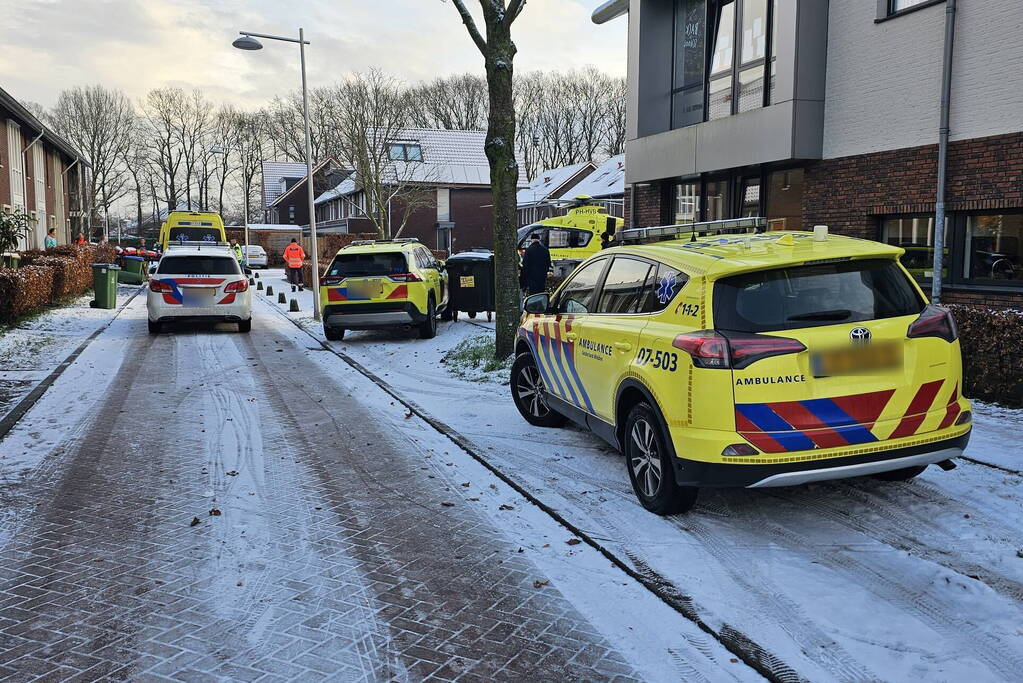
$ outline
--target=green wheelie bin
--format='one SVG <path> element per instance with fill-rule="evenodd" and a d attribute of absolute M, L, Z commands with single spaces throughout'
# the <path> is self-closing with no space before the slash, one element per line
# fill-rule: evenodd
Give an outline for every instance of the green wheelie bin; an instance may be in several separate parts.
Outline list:
<path fill-rule="evenodd" d="M 121 269 L 117 264 L 93 263 L 92 267 L 95 298 L 90 304 L 93 308 L 114 309 L 116 305 L 118 273 Z"/>
<path fill-rule="evenodd" d="M 144 258 L 136 256 L 126 255 L 121 257 L 123 267 L 117 275 L 117 281 L 129 284 L 142 284 L 145 280 L 144 266 L 145 262 Z"/>

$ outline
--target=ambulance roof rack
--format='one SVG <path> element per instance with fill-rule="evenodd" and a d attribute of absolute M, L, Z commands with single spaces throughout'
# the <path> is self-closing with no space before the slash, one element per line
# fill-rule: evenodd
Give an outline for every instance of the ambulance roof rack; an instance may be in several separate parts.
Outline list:
<path fill-rule="evenodd" d="M 380 239 L 378 240 L 355 240 L 349 243 L 347 246 L 362 246 L 376 244 L 399 243 L 417 243 L 419 242 L 418 238 L 411 237 L 411 238 Z"/>
<path fill-rule="evenodd" d="M 626 229 L 619 230 L 616 236 L 616 242 L 620 244 L 640 244 L 670 240 L 689 235 L 693 241 L 700 235 L 720 234 L 729 232 L 750 233 L 756 233 L 766 231 L 767 221 L 765 217 L 745 217 L 747 218 L 726 219 L 713 221 Z"/>

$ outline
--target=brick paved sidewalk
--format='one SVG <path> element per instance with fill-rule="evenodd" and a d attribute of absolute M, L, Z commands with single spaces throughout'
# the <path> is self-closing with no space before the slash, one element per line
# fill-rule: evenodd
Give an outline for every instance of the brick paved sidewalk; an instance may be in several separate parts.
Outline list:
<path fill-rule="evenodd" d="M 265 330 L 246 335 L 191 332 L 137 340 L 93 422 L 33 514 L 0 555 L 0 677 L 22 680 L 44 675 L 51 680 L 284 680 L 493 679 L 604 680 L 636 677 L 624 658 L 550 585 L 533 586 L 541 573 L 478 511 L 454 501 L 402 443 L 379 432 L 372 415 L 343 387 L 322 376 L 287 340 Z"/>

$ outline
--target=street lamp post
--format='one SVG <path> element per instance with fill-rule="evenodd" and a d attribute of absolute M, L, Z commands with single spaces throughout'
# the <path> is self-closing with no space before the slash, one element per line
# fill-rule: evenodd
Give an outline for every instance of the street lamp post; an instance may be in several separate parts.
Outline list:
<path fill-rule="evenodd" d="M 320 320 L 319 292 L 318 255 L 313 180 L 313 167 L 305 58 L 304 48 L 309 42 L 304 40 L 304 31 L 300 27 L 298 39 L 243 31 L 239 31 L 240 37 L 234 40 L 232 44 L 236 48 L 246 50 L 262 50 L 262 45 L 257 38 L 262 38 L 299 44 L 300 50 L 306 161 L 307 169 L 307 189 L 309 208 L 309 222 L 311 241 L 313 310 L 314 320 Z"/>

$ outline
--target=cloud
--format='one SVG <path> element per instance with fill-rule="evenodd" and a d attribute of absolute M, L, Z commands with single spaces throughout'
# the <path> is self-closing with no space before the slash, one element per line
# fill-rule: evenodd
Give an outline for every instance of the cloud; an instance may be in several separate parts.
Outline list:
<path fill-rule="evenodd" d="M 0 56 L 1 85 L 17 97 L 51 105 L 61 89 L 95 83 L 121 89 L 137 100 L 152 88 L 171 86 L 203 89 L 211 98 L 250 109 L 301 86 L 296 45 L 265 40 L 261 52 L 242 52 L 229 46 L 240 29 L 273 34 L 297 35 L 298 25 L 304 26 L 310 45 L 307 52 L 310 85 L 330 83 L 349 71 L 377 68 L 412 81 L 465 71 L 482 73 L 482 59 L 462 25 L 452 3 L 439 0 L 377 0 L 373 2 L 341 2 L 331 0 L 21 0 L 17 11 L 3 13 L 0 26 L 6 42 Z M 571 0 L 530 0 L 512 31 L 518 47 L 516 70 L 566 69 L 592 65 L 618 75 L 625 74 L 626 26 L 624 20 L 597 27 L 588 20 L 594 3 Z"/>

